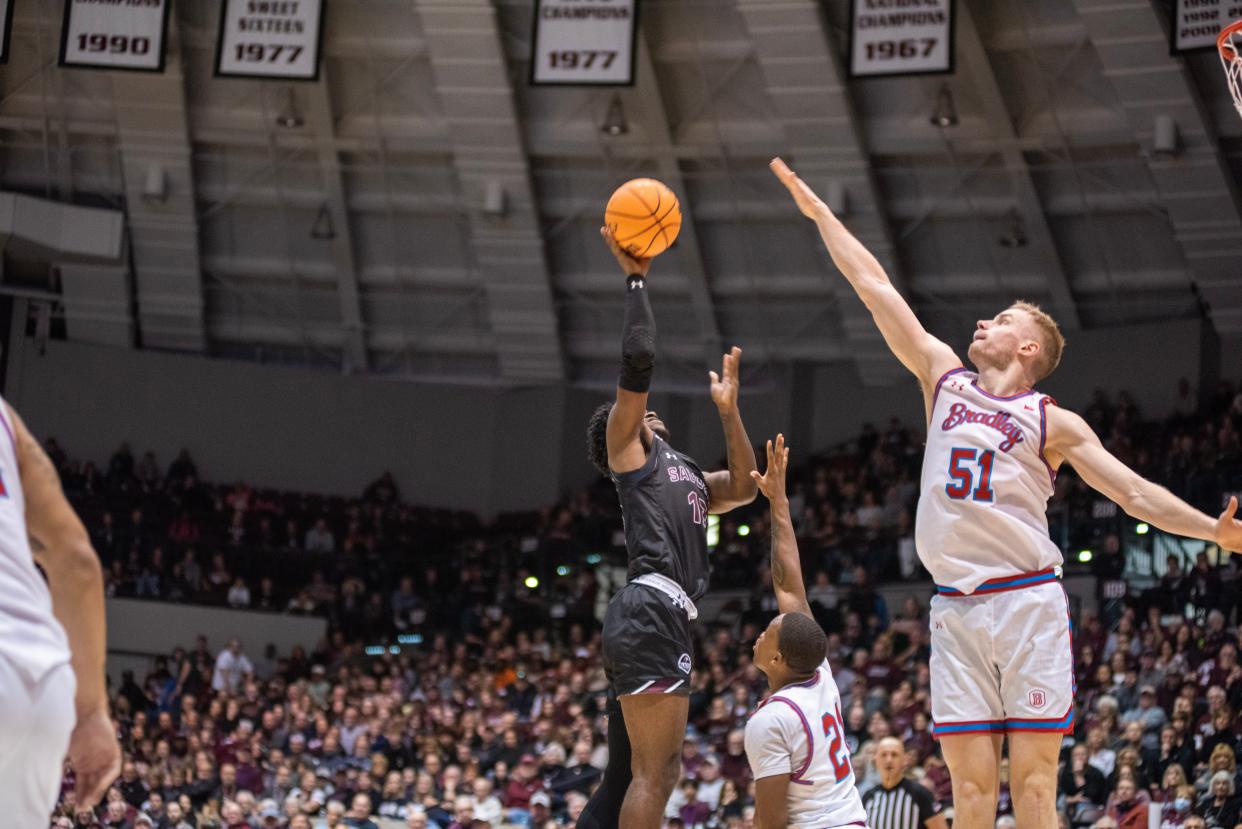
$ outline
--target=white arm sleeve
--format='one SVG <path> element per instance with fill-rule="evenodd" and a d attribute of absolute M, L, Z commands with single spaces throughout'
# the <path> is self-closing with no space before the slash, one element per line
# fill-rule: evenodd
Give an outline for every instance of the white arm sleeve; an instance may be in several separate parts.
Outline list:
<path fill-rule="evenodd" d="M 759 709 L 751 718 L 745 729 L 745 751 L 755 780 L 782 774 L 792 774 L 794 770 L 791 741 L 788 736 L 788 719 L 795 716 L 788 706 L 779 702 L 772 702 Z M 800 731 L 801 724 L 796 724 Z"/>

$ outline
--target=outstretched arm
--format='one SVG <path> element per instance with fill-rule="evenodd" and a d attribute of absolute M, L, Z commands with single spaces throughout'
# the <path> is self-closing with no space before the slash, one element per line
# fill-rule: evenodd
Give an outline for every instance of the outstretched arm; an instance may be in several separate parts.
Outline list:
<path fill-rule="evenodd" d="M 709 371 L 712 399 L 716 403 L 724 431 L 729 469 L 707 473 L 705 479 L 709 492 L 711 513 L 721 514 L 753 501 L 758 491 L 752 476 L 757 468 L 755 454 L 742 422 L 738 408 L 739 368 L 741 349 L 735 346 L 729 354 L 723 355 L 721 376 Z"/>
<path fill-rule="evenodd" d="M 1147 480 L 1129 468 L 1106 449 L 1087 423 L 1078 415 L 1051 405 L 1046 410 L 1047 436 L 1045 455 L 1054 467 L 1062 461 L 1069 463 L 1087 484 L 1119 505 L 1127 514 L 1174 534 L 1208 541 L 1234 552 L 1242 552 L 1242 523 L 1235 518 L 1238 504 L 1235 496 L 1216 520 L 1190 506 L 1163 487 Z"/>
<path fill-rule="evenodd" d="M 767 467 L 762 477 L 757 471 L 751 473 L 759 489 L 768 497 L 770 504 L 771 540 L 770 567 L 773 586 L 781 613 L 797 612 L 812 615 L 805 591 L 798 549 L 785 487 L 788 453 L 782 433 L 777 435 L 775 446 L 771 440 L 766 443 Z"/>
<path fill-rule="evenodd" d="M 49 458 L 11 407 L 9 413 L 15 429 L 14 441 L 25 504 L 27 529 L 36 560 L 46 573 L 55 617 L 66 630 L 76 682 L 76 724 L 69 744 L 69 757 L 75 769 L 78 807 L 96 805 L 120 771 L 120 751 L 109 712 L 105 684 L 106 640 L 102 569 L 83 525 L 65 498 L 58 475 Z"/>
<path fill-rule="evenodd" d="M 779 157 L 769 164 L 772 170 L 789 191 L 804 216 L 814 221 L 834 263 L 849 282 L 870 312 L 890 349 L 903 365 L 919 379 L 928 398 L 938 379 L 946 372 L 962 364 L 949 346 L 927 332 L 904 299 L 893 285 L 880 263 L 848 230 L 806 183 L 801 180 Z"/>
<path fill-rule="evenodd" d="M 642 439 L 648 392 L 654 367 L 656 332 L 654 318 L 647 294 L 646 277 L 652 260 L 634 258 L 620 247 L 609 229 L 601 227 L 601 234 L 627 277 L 626 303 L 622 344 L 622 367 L 616 392 L 616 402 L 609 415 L 606 435 L 609 466 L 614 472 L 625 473 L 642 467 L 647 457 Z"/>

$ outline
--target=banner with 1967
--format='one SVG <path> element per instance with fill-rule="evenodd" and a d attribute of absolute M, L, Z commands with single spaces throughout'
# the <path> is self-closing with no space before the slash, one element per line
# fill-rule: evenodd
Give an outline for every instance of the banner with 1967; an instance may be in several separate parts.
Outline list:
<path fill-rule="evenodd" d="M 852 0 L 849 74 L 853 76 L 873 76 L 944 73 L 953 70 L 953 0 Z"/>

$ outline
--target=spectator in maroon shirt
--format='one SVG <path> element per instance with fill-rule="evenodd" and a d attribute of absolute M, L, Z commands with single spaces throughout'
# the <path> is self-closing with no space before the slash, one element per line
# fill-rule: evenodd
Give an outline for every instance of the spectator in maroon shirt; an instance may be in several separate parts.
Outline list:
<path fill-rule="evenodd" d="M 516 809 L 524 811 L 529 811 L 530 800 L 534 793 L 542 789 L 544 785 L 538 775 L 537 760 L 532 754 L 521 755 L 519 762 L 512 772 L 502 798 L 503 805 L 508 809 Z"/>
<path fill-rule="evenodd" d="M 744 732 L 738 729 L 730 732 L 727 738 L 721 764 L 721 772 L 725 778 L 734 782 L 740 791 L 745 791 L 750 783 L 751 775 L 749 763 L 744 750 Z"/>

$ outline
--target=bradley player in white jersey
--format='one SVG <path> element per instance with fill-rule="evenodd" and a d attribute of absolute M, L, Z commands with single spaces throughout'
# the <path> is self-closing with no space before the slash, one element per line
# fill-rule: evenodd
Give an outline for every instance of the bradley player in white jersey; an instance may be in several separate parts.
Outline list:
<path fill-rule="evenodd" d="M 1032 304 L 1018 303 L 978 323 L 968 354 L 974 370 L 968 370 L 947 345 L 929 334 L 891 283 L 880 264 L 779 158 L 771 164 L 804 215 L 815 221 L 832 259 L 863 301 L 893 353 L 921 383 L 929 425 L 915 540 L 920 559 L 938 584 L 931 610 L 931 684 L 934 727 L 953 781 L 955 829 L 991 829 L 995 817 L 1002 743 L 1008 735 L 1012 792 L 1019 829 L 1054 826 L 1057 762 L 1062 736 L 1073 728 L 1073 671 L 1067 603 L 1058 582 L 1062 554 L 1047 536 L 1046 503 L 1059 465 L 1069 462 L 1085 482 L 1137 518 L 1175 534 L 1206 540 L 1232 551 L 1242 550 L 1242 522 L 1236 521 L 1237 500 L 1233 498 L 1218 520 L 1198 512 L 1161 487 L 1143 479 L 1108 452 L 1085 422 L 1033 388 L 1058 365 L 1064 341 L 1053 319 Z"/>
<path fill-rule="evenodd" d="M 63 495 L 57 473 L 45 453 L 13 411 L 0 400 L 0 570 L 0 814 L 0 825 L 22 829 L 45 827 L 59 794 L 63 762 L 67 754 L 75 769 L 77 806 L 95 806 L 119 772 L 120 754 L 104 685 L 105 633 L 101 568 L 84 528 Z M 36 568 L 36 561 L 47 575 L 46 584 Z"/>
<path fill-rule="evenodd" d="M 772 693 L 751 717 L 745 729 L 745 748 L 755 781 L 756 829 L 831 829 L 866 825 L 866 812 L 858 792 L 845 738 L 840 695 L 825 655 L 827 642 L 824 632 L 813 619 L 806 595 L 785 485 L 788 452 L 782 435 L 767 443 L 767 465 L 764 475 L 751 474 L 771 504 L 771 575 L 780 613 L 759 637 L 754 648 L 754 664 L 766 675 Z"/>

